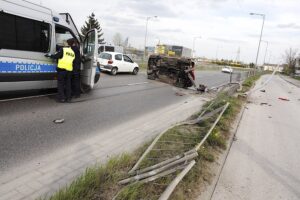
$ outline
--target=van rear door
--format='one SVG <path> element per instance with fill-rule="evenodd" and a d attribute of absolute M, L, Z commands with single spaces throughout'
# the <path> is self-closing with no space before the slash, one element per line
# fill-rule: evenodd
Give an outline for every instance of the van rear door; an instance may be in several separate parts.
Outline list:
<path fill-rule="evenodd" d="M 98 37 L 97 30 L 95 29 L 91 29 L 86 35 L 83 44 L 83 52 L 84 60 L 83 69 L 81 72 L 81 81 L 82 89 L 84 92 L 93 88 L 96 81 L 95 76 L 96 78 L 97 63 L 96 58 L 97 60 L 98 52 Z"/>

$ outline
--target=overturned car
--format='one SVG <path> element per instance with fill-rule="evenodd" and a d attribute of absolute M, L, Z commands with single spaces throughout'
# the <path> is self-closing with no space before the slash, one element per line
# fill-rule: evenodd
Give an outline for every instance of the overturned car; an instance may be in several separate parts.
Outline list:
<path fill-rule="evenodd" d="M 188 70 L 190 66 L 191 60 L 190 58 L 182 58 L 172 57 L 160 55 L 151 55 L 149 58 L 147 71 L 148 79 L 152 79 L 153 80 L 158 79 L 161 81 L 169 83 L 174 85 L 178 87 L 185 88 L 191 87 L 194 84 L 186 70 Z"/>

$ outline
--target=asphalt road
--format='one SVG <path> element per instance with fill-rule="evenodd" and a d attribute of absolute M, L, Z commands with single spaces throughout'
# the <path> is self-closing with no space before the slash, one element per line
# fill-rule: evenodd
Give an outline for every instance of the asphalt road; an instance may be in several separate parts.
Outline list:
<path fill-rule="evenodd" d="M 102 74 L 100 82 L 92 92 L 84 95 L 79 99 L 72 103 L 56 103 L 53 95 L 41 97 L 0 102 L 0 123 L 1 127 L 0 132 L 0 173 L 8 170 L 12 167 L 21 165 L 37 157 L 46 155 L 53 150 L 72 144 L 88 137 L 97 130 L 100 133 L 120 123 L 143 116 L 143 114 L 159 109 L 187 98 L 187 96 L 175 96 L 176 89 L 166 84 L 155 81 L 147 80 L 146 74 L 140 73 L 137 77 L 129 74 L 122 74 L 115 76 L 111 76 L 106 74 Z M 197 83 L 201 83 L 211 87 L 229 82 L 229 75 L 215 71 L 202 71 L 196 73 Z M 64 118 L 66 123 L 60 124 L 55 124 L 52 120 Z M 36 92 L 22 93 L 22 96 L 36 95 Z M 8 95 L 9 98 L 13 95 Z"/>
<path fill-rule="evenodd" d="M 249 100 L 251 103 L 248 104 L 236 135 L 237 139 L 232 146 L 215 191 L 211 200 L 238 200 L 242 199 L 249 200 L 255 199 L 260 200 L 268 199 L 277 200 L 283 199 L 288 200 L 300 200 L 300 161 L 299 156 L 300 148 L 299 144 L 300 138 L 300 126 L 299 122 L 300 106 L 300 88 L 288 83 L 276 75 L 265 88 L 265 92 L 261 92 L 260 89 L 252 93 Z M 269 75 L 263 77 L 258 83 L 257 88 L 270 77 Z M 289 101 L 280 100 L 278 97 L 287 98 Z"/>

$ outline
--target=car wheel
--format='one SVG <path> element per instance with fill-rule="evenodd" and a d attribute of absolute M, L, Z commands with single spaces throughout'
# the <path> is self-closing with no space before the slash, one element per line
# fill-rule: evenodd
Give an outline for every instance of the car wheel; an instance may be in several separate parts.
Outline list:
<path fill-rule="evenodd" d="M 139 70 L 137 67 L 135 67 L 132 73 L 133 75 L 137 75 Z"/>
<path fill-rule="evenodd" d="M 111 75 L 114 75 L 114 77 L 117 73 L 118 69 L 115 67 L 113 67 L 111 71 Z"/>

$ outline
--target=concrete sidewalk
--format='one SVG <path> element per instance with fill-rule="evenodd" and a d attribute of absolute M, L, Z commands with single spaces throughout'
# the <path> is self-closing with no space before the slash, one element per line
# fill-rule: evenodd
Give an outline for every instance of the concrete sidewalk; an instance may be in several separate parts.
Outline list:
<path fill-rule="evenodd" d="M 111 156 L 126 152 L 132 151 L 145 142 L 148 141 L 167 128 L 176 123 L 184 120 L 196 112 L 198 112 L 203 104 L 208 99 L 198 96 L 190 96 L 188 99 L 160 110 L 144 115 L 143 118 L 139 118 L 111 128 L 104 133 L 95 133 L 96 137 L 92 138 L 69 147 L 64 148 L 50 154 L 46 157 L 37 159 L 26 165 L 11 170 L 5 174 L 0 174 L 0 200 L 7 200 L 34 199 L 45 195 L 49 195 L 68 184 L 78 176 L 84 172 L 87 167 L 92 166 L 97 163 L 103 163 Z"/>
<path fill-rule="evenodd" d="M 289 200 L 296 200 L 300 199 L 300 161 L 299 157 L 300 147 L 300 125 L 299 121 L 300 113 L 300 89 L 284 80 L 278 76 L 274 76 L 267 86 L 264 87 L 265 93 L 258 90 L 252 93 L 249 99 L 250 103 L 247 106 L 237 132 L 237 140 L 233 144 L 222 172 L 218 183 L 212 198 L 214 200 L 265 200 L 269 199 L 276 200 L 282 199 Z M 269 74 L 261 78 L 254 89 L 261 87 L 262 83 L 269 79 Z M 289 101 L 280 100 L 279 97 L 287 98 Z"/>

